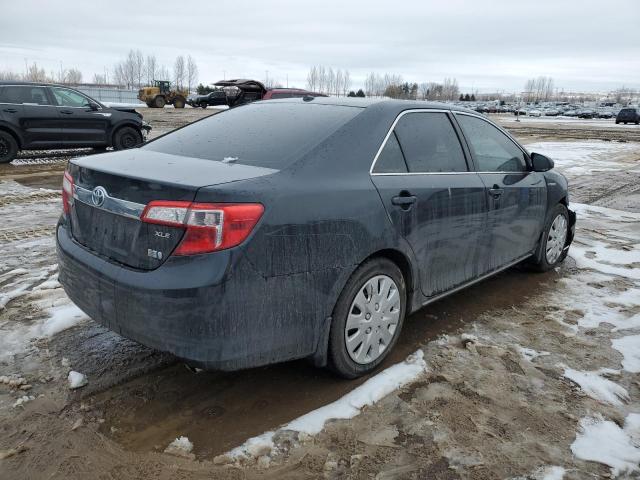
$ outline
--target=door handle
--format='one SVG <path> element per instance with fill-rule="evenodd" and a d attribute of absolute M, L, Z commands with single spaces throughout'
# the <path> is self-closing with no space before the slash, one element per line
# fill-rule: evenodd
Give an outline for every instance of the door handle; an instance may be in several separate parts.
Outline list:
<path fill-rule="evenodd" d="M 497 199 L 504 193 L 504 189 L 499 187 L 498 185 L 494 185 L 490 190 L 489 188 L 489 194 L 495 199 Z"/>
<path fill-rule="evenodd" d="M 68 110 L 60 110 L 61 115 L 62 114 L 69 115 L 73 114 L 73 112 Z"/>
<path fill-rule="evenodd" d="M 402 209 L 407 210 L 411 207 L 412 204 L 416 203 L 417 197 L 412 195 L 408 192 L 401 192 L 401 194 L 397 196 L 392 197 L 391 201 L 393 205 L 400 206 Z"/>
<path fill-rule="evenodd" d="M 9 113 L 15 113 L 19 110 L 12 108 L 6 108 L 8 109 L 4 109 L 3 111 Z"/>

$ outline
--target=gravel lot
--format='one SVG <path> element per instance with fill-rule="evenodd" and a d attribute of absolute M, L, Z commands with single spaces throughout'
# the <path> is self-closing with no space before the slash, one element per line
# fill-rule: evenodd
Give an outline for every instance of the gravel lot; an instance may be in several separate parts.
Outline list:
<path fill-rule="evenodd" d="M 562 269 L 538 275 L 517 267 L 427 307 L 408 318 L 400 342 L 384 367 L 407 361 L 419 370 L 410 382 L 382 397 L 370 378 L 344 382 L 301 361 L 235 373 L 193 372 L 172 357 L 135 344 L 97 326 L 71 304 L 57 282 L 53 231 L 60 209 L 60 177 L 68 158 L 82 152 L 28 152 L 0 171 L 0 375 L 7 378 L 0 385 L 0 478 L 24 479 L 127 478 L 357 478 L 528 479 L 637 478 L 640 453 L 640 381 L 640 145 L 640 128 L 616 126 L 612 121 L 525 119 L 517 124 L 510 116 L 493 116 L 532 150 L 551 155 L 570 181 L 571 201 L 579 215 L 576 241 Z M 278 428 L 299 417 L 338 400 L 357 389 L 380 400 L 357 408 L 352 419 L 329 420 L 317 435 L 298 427 Z M 214 109 L 141 109 L 156 136 L 215 112 Z M 168 445 L 183 435 L 193 442 L 193 452 L 182 457 L 163 452 Z M 89 383 L 71 391 L 66 380 L 70 369 L 84 374 Z M 424 364 L 411 355 L 419 349 L 424 356 Z"/>

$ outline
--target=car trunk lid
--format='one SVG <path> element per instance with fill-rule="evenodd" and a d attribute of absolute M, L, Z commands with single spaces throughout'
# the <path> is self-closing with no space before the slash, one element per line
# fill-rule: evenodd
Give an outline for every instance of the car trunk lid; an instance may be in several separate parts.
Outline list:
<path fill-rule="evenodd" d="M 223 162 L 178 156 L 143 150 L 131 150 L 73 160 L 68 168 L 74 182 L 74 202 L 69 216 L 74 239 L 97 255 L 136 269 L 148 270 L 159 267 L 179 244 L 184 233 L 184 228 L 145 223 L 139 219 L 143 209 L 150 202 L 156 200 L 192 202 L 201 187 L 243 180 L 273 173 L 277 170 L 251 166 L 228 164 Z"/>

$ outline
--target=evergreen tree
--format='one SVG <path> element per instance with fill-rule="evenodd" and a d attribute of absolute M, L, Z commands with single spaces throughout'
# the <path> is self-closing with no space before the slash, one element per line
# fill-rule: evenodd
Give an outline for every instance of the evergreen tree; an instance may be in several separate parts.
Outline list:
<path fill-rule="evenodd" d="M 467 93 L 466 95 L 465 93 L 464 100 L 466 101 L 470 101 L 471 99 L 470 95 Z"/>
<path fill-rule="evenodd" d="M 471 101 L 476 101 L 476 99 L 475 94 L 472 94 L 470 98 Z"/>
<path fill-rule="evenodd" d="M 359 97 L 364 98 L 365 96 L 364 90 L 360 89 L 356 92 L 356 96 Z"/>
<path fill-rule="evenodd" d="M 354 91 L 350 91 L 348 95 L 348 97 L 356 97 L 356 93 Z"/>
<path fill-rule="evenodd" d="M 464 101 L 465 99 L 463 94 L 461 92 L 459 99 L 459 101 Z"/>

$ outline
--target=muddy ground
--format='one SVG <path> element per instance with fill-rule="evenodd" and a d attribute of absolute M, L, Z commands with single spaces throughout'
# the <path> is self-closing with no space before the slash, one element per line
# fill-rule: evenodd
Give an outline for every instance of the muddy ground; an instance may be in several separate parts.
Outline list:
<path fill-rule="evenodd" d="M 603 478 L 612 474 L 605 464 L 578 459 L 571 451 L 582 418 L 599 414 L 621 426 L 629 413 L 640 412 L 640 384 L 636 375 L 620 367 L 622 355 L 611 347 L 611 337 L 622 336 L 605 323 L 587 325 L 583 320 L 594 313 L 587 299 L 599 298 L 603 317 L 612 311 L 627 318 L 640 313 L 637 272 L 640 265 L 634 261 L 610 274 L 611 262 L 587 264 L 601 243 L 611 250 L 636 254 L 640 240 L 640 219 L 615 218 L 596 212 L 585 213 L 579 226 L 576 251 L 559 270 L 537 275 L 519 266 L 422 309 L 407 319 L 400 342 L 384 367 L 400 362 L 421 347 L 428 367 L 418 380 L 391 394 L 350 420 L 331 421 L 316 437 L 280 430 L 273 450 L 235 461 L 224 454 L 247 440 L 339 398 L 367 380 L 344 381 L 301 361 L 235 373 L 193 372 L 172 357 L 121 338 L 81 317 L 72 327 L 46 335 L 47 318 L 72 308 L 56 281 L 56 261 L 52 233 L 59 211 L 59 177 L 71 152 L 29 153 L 11 164 L 0 166 L 0 333 L 16 352 L 0 357 L 0 374 L 23 378 L 30 387 L 23 390 L 0 384 L 0 479 L 161 478 L 431 478 L 454 479 L 544 478 L 551 467 L 563 467 L 567 479 Z M 525 144 L 588 142 L 611 143 L 616 168 L 570 174 L 572 202 L 639 212 L 640 129 L 616 127 L 612 122 L 550 122 L 531 119 L 516 124 L 511 117 L 494 116 Z M 567 366 L 581 371 L 616 370 L 609 376 L 629 394 L 620 404 L 604 403 L 564 376 Z M 214 112 L 210 110 L 142 110 L 155 136 Z M 195 459 L 179 458 L 162 452 L 171 441 L 183 434 L 193 442 Z M 66 376 L 71 368 L 86 375 L 90 383 L 78 390 L 69 390 Z M 31 332 L 36 339 L 23 348 L 17 343 Z M 632 301 L 620 304 L 611 299 L 626 292 Z M 24 394 L 35 399 L 13 407 Z"/>

